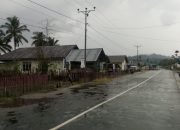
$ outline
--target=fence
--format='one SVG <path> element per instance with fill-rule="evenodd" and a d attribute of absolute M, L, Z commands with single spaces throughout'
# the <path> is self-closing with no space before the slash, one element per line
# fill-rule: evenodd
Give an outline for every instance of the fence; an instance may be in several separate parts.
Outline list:
<path fill-rule="evenodd" d="M 116 77 L 120 75 L 122 75 L 125 73 L 121 72 L 91 72 L 79 71 L 75 71 L 77 72 L 64 73 L 60 73 L 58 77 L 56 79 L 63 81 L 67 81 L 71 80 L 72 82 L 81 81 L 87 81 L 85 82 L 90 81 L 96 79 L 107 77 Z"/>
<path fill-rule="evenodd" d="M 48 82 L 48 75 L 32 74 L 22 74 L 20 75 L 0 75 L 0 96 L 15 96 L 30 92 L 32 91 L 41 89 L 46 87 Z"/>
<path fill-rule="evenodd" d="M 54 75 L 40 74 L 24 74 L 14 75 L 16 74 L 8 75 L 0 75 L 0 96 L 17 96 L 34 91 L 36 91 L 41 89 L 48 88 L 49 86 L 53 86 L 55 85 L 61 86 L 59 83 L 71 83 L 68 81 L 75 82 L 84 82 L 93 81 L 91 80 L 107 77 L 116 77 L 123 74 L 123 72 L 92 72 L 78 71 L 74 71 L 76 72 L 72 72 L 66 73 L 68 72 L 63 72 L 58 75 L 54 76 Z M 50 79 L 53 82 L 49 82 Z M 53 85 L 49 85 L 52 83 Z"/>

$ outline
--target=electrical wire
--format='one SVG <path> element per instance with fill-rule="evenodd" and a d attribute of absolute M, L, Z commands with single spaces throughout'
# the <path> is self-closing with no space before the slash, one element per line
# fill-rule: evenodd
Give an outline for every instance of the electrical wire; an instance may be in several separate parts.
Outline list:
<path fill-rule="evenodd" d="M 101 47 L 99 48 L 102 48 L 108 50 L 110 52 L 111 52 L 110 48 L 105 46 L 105 45 L 93 38 L 89 35 L 87 37 L 93 41 Z M 119 52 L 119 50 L 118 48 L 115 49 L 118 49 L 117 52 Z"/>
<path fill-rule="evenodd" d="M 97 7 L 97 11 L 104 19 L 104 21 L 102 20 L 98 17 L 96 18 L 98 18 L 102 21 L 107 23 L 105 24 L 109 24 L 111 27 L 115 27 L 115 24 L 111 22 L 111 20 L 103 14 L 101 10 L 98 8 Z M 88 5 L 93 6 L 94 6 L 90 1 L 84 0 Z"/>
<path fill-rule="evenodd" d="M 64 17 L 71 20 L 79 23 L 84 24 L 84 23 L 78 20 L 66 15 L 62 13 L 47 7 L 39 3 L 35 2 L 31 0 L 26 0 L 29 1 L 31 3 L 43 8 L 48 10 L 49 11 L 50 11 L 56 14 Z"/>
<path fill-rule="evenodd" d="M 101 10 L 98 8 L 97 9 L 98 13 L 104 17 L 109 24 L 110 25 L 113 27 L 107 27 L 103 26 L 103 28 L 115 29 L 122 30 L 137 30 L 152 29 L 156 28 L 167 27 L 175 24 L 179 24 L 180 22 L 170 23 L 171 24 L 157 25 L 148 26 L 138 27 L 119 27 L 115 26 L 115 24 L 111 22 L 111 20 L 103 14 Z M 85 0 L 85 2 L 86 2 L 90 5 L 94 5 L 89 1 Z"/>
<path fill-rule="evenodd" d="M 112 41 L 110 42 L 118 46 L 119 46 L 125 50 L 129 50 L 129 48 L 126 48 L 121 45 L 118 43 L 114 41 L 107 36 L 103 34 L 94 28 L 95 27 L 89 26 L 92 30 L 93 30 L 98 34 L 102 36 L 103 38 L 109 40 L 107 41 Z"/>
<path fill-rule="evenodd" d="M 141 30 L 150 29 L 154 29 L 155 27 L 155 29 L 164 27 L 168 27 L 176 24 L 179 24 L 180 22 L 175 22 L 175 23 L 160 25 L 147 26 L 139 27 L 113 27 L 115 28 L 108 27 L 104 27 L 103 25 L 103 28 L 113 29 L 118 30 Z"/>
<path fill-rule="evenodd" d="M 50 15 L 43 12 L 30 7 L 23 4 L 14 0 L 7 0 L 17 5 L 21 6 L 30 10 L 34 12 L 34 13 L 38 13 L 43 15 L 46 16 L 47 16 L 47 15 L 51 17 Z"/>
<path fill-rule="evenodd" d="M 170 42 L 180 43 L 180 41 L 172 40 L 168 40 L 155 38 L 147 37 L 138 36 L 126 34 L 125 33 L 115 32 L 107 30 L 105 31 L 110 33 L 119 35 L 129 37 L 130 37 L 134 38 L 132 37 L 136 38 L 145 39 L 157 41 Z"/>
<path fill-rule="evenodd" d="M 34 28 L 45 29 L 47 28 L 40 26 L 26 23 L 21 22 L 21 24 L 23 24 Z M 60 31 L 52 28 L 49 28 L 49 30 L 57 32 L 61 32 Z M 2 18 L 0 18 L 0 20 L 6 21 L 6 19 Z"/>

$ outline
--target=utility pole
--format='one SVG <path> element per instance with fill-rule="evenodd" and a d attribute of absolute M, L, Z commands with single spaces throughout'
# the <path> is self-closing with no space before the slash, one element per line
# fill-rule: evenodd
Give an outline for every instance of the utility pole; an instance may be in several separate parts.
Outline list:
<path fill-rule="evenodd" d="M 50 20 L 48 19 L 44 19 L 46 20 L 41 21 L 41 23 L 43 27 L 42 30 L 43 28 L 43 33 L 47 36 L 45 37 L 49 37 L 52 33 L 51 31 L 53 31 L 53 29 L 51 29 Z"/>
<path fill-rule="evenodd" d="M 46 34 L 46 36 L 49 37 L 49 20 L 47 18 L 46 22 L 46 26 L 45 28 Z"/>
<path fill-rule="evenodd" d="M 139 48 L 142 46 L 139 45 L 134 46 L 137 48 L 137 68 L 139 65 Z"/>
<path fill-rule="evenodd" d="M 85 40 L 84 53 L 84 67 L 86 71 L 86 52 L 87 38 L 87 25 L 88 25 L 87 21 L 87 17 L 88 17 L 90 12 L 95 11 L 96 7 L 95 6 L 93 10 L 88 10 L 88 8 L 84 8 L 86 9 L 81 11 L 80 9 L 77 9 L 78 13 L 83 13 L 85 16 Z"/>

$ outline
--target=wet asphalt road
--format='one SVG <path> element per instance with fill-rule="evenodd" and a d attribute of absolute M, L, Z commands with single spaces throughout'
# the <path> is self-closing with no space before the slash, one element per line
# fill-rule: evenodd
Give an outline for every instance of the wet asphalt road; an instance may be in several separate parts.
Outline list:
<path fill-rule="evenodd" d="M 94 110 L 83 116 L 63 127 L 59 130 L 180 130 L 180 91 L 176 84 L 172 71 L 162 70 L 161 73 L 144 84 L 130 91 L 110 102 Z M 0 130 L 46 130 L 52 128 L 56 126 L 99 103 L 100 103 L 140 83 L 147 79 L 151 76 L 157 73 L 157 71 L 151 71 L 143 73 L 138 73 L 131 75 L 124 76 L 116 79 L 110 83 L 96 86 L 85 86 L 85 88 L 76 89 L 70 90 L 65 93 L 61 95 L 56 99 L 50 100 L 45 104 L 45 108 L 42 110 L 40 106 L 37 104 L 22 107 L 5 109 L 0 108 Z M 15 122 L 11 121 L 12 117 L 16 119 Z"/>

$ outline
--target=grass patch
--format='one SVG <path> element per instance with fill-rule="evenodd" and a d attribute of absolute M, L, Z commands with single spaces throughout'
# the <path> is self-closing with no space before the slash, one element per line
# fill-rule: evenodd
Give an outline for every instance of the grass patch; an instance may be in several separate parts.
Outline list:
<path fill-rule="evenodd" d="M 101 78 L 93 80 L 94 83 L 99 84 L 111 82 L 114 78 L 106 77 L 102 78 Z"/>
<path fill-rule="evenodd" d="M 3 107 L 7 105 L 8 104 L 13 104 L 15 99 L 17 98 L 15 97 L 4 97 L 0 98 L 0 107 Z"/>
<path fill-rule="evenodd" d="M 3 108 L 9 108 L 18 107 L 34 104 L 38 104 L 42 102 L 48 102 L 53 99 L 49 98 L 45 98 L 35 99 L 25 99 L 17 97 L 9 97 L 7 98 L 0 98 L 0 107 Z"/>

